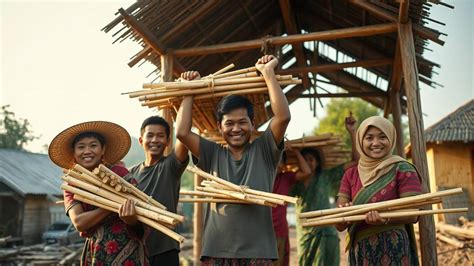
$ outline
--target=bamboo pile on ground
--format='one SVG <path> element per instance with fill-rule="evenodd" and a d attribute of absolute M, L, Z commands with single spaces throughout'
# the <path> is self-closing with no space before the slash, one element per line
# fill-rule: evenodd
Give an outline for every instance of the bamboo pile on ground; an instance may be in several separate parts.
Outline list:
<path fill-rule="evenodd" d="M 314 227 L 332 225 L 340 223 L 355 222 L 365 220 L 365 214 L 370 211 L 377 210 L 383 219 L 390 218 L 408 217 L 446 213 L 454 213 L 467 212 L 468 208 L 435 209 L 437 210 L 423 210 L 419 208 L 424 206 L 441 203 L 443 197 L 452 195 L 462 193 L 462 188 L 457 188 L 448 190 L 402 198 L 380 202 L 356 205 L 346 207 L 300 213 L 299 216 L 303 226 Z"/>
<path fill-rule="evenodd" d="M 258 75 L 256 67 L 251 67 L 229 72 L 226 72 L 235 66 L 232 64 L 212 74 L 198 80 L 186 81 L 179 79 L 174 82 L 164 82 L 147 84 L 143 84 L 143 90 L 123 93 L 128 94 L 130 98 L 137 98 L 142 104 L 142 106 L 157 107 L 160 109 L 166 108 L 175 107 L 181 102 L 183 96 L 187 96 L 194 95 L 194 100 L 222 97 L 231 94 L 248 94 L 263 93 L 267 91 L 267 86 L 263 77 Z M 300 84 L 301 80 L 290 75 L 275 75 L 281 87 L 293 84 Z"/>
<path fill-rule="evenodd" d="M 196 186 L 196 191 L 180 191 L 180 195 L 193 197 L 180 197 L 179 201 L 182 202 L 219 203 L 253 204 L 272 207 L 276 207 L 278 205 L 285 205 L 289 203 L 296 203 L 297 199 L 293 197 L 267 192 L 252 189 L 244 186 L 240 186 L 205 172 L 194 166 L 188 166 L 187 170 L 200 176 L 206 179 L 202 181 L 201 186 Z"/>
<path fill-rule="evenodd" d="M 138 220 L 180 242 L 184 242 L 184 237 L 171 230 L 176 224 L 184 221 L 184 217 L 180 215 L 167 211 L 164 206 L 150 197 L 103 165 L 101 165 L 92 172 L 77 164 L 72 169 L 68 170 L 64 170 L 65 175 L 60 178 L 66 182 L 61 185 L 61 189 L 74 193 L 74 199 L 101 208 L 117 213 L 119 212 L 120 205 L 124 203 L 128 199 L 132 199 L 136 205 L 135 207 Z"/>
<path fill-rule="evenodd" d="M 474 260 L 474 222 L 469 220 L 462 216 L 459 219 L 459 225 L 446 224 L 442 222 L 437 222 L 436 227 L 437 249 L 438 261 L 440 265 L 471 265 Z M 419 229 L 417 225 L 415 225 L 415 236 L 419 241 Z"/>

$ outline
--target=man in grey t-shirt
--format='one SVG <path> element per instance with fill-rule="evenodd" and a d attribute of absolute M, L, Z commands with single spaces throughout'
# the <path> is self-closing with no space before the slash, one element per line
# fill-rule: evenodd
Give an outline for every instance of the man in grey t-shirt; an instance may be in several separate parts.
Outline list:
<path fill-rule="evenodd" d="M 166 206 L 168 211 L 176 213 L 179 195 L 180 185 L 180 179 L 189 161 L 188 150 L 180 141 L 177 141 L 173 152 L 168 156 L 162 155 L 170 140 L 170 127 L 166 120 L 158 116 L 153 116 L 144 120 L 141 127 L 141 134 L 139 140 L 140 144 L 144 150 L 146 158 L 144 162 L 131 168 L 130 173 L 138 182 L 138 188 L 154 198 L 156 200 Z M 179 243 L 162 233 L 152 229 L 146 240 L 146 245 L 150 259 L 150 265 L 171 265 L 169 266 L 179 265 Z"/>
<path fill-rule="evenodd" d="M 271 106 L 274 116 L 264 134 L 250 143 L 250 137 L 254 129 L 253 106 L 247 98 L 237 95 L 231 95 L 224 97 L 217 105 L 217 126 L 227 144 L 226 148 L 203 138 L 191 131 L 193 97 L 189 96 L 185 97 L 181 104 L 177 119 L 177 136 L 189 149 L 198 160 L 197 166 L 207 172 L 239 185 L 247 185 L 251 188 L 268 192 L 272 191 L 274 179 L 283 148 L 283 137 L 290 119 L 290 113 L 287 101 L 275 76 L 274 69 L 279 61 L 273 56 L 267 55 L 260 58 L 256 63 L 256 67 L 262 75 L 268 88 Z M 203 244 L 201 259 L 204 265 L 262 264 L 269 263 L 278 258 L 276 242 L 272 224 L 271 211 L 270 207 L 245 204 L 209 204 L 204 219 Z M 196 71 L 190 71 L 182 74 L 182 78 L 189 80 L 200 77 Z"/>

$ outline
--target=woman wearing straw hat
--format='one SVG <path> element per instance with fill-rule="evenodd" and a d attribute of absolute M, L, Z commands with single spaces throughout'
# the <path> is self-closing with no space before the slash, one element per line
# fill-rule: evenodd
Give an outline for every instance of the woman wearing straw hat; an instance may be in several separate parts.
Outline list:
<path fill-rule="evenodd" d="M 360 159 L 358 165 L 348 169 L 342 179 L 337 202 L 340 207 L 345 206 L 385 201 L 393 199 L 421 194 L 421 184 L 415 167 L 404 159 L 392 154 L 394 150 L 396 141 L 396 134 L 395 129 L 391 122 L 383 117 L 374 116 L 368 118 L 361 123 L 356 134 L 356 148 L 360 155 Z M 348 228 L 346 245 L 349 249 L 349 265 L 418 265 L 417 253 L 412 224 L 417 221 L 417 217 L 382 219 L 377 211 L 371 211 L 366 214 L 366 221 L 349 224 L 339 224 L 335 226 L 340 232 Z"/>
<path fill-rule="evenodd" d="M 148 261 L 142 239 L 144 234 L 144 227 L 138 222 L 133 201 L 129 200 L 121 206 L 118 214 L 77 201 L 72 193 L 64 190 L 64 201 L 66 213 L 70 218 L 75 227 L 86 240 L 81 260 L 82 265 L 97 265 L 101 264 L 110 265 L 147 265 Z M 104 121 L 92 121 L 78 124 L 64 130 L 55 137 L 49 147 L 49 156 L 54 163 L 63 168 L 69 169 L 78 164 L 91 171 L 101 163 L 109 167 L 120 176 L 124 176 L 129 172 L 126 168 L 114 164 L 124 157 L 130 148 L 131 141 L 128 132 L 119 125 Z"/>

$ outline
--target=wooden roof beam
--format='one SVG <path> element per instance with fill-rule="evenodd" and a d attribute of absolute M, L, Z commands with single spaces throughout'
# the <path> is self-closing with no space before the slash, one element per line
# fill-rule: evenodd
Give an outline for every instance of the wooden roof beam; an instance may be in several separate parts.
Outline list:
<path fill-rule="evenodd" d="M 286 95 L 289 96 L 295 96 L 299 98 L 311 98 L 315 97 L 320 98 L 346 98 L 355 97 L 359 98 L 364 97 L 386 97 L 387 93 L 383 91 L 376 91 L 372 92 L 358 92 L 338 93 L 313 93 L 309 94 L 291 95 Z"/>
<path fill-rule="evenodd" d="M 273 45 L 279 45 L 299 43 L 309 41 L 321 41 L 345 38 L 350 38 L 368 36 L 391 33 L 397 31 L 397 27 L 396 23 L 388 23 L 384 24 L 348 28 L 316 32 L 305 34 L 298 34 L 285 36 L 281 36 L 268 38 Z M 230 52 L 253 49 L 260 49 L 263 40 L 259 39 L 214 45 L 179 49 L 175 50 L 173 54 L 177 57 L 196 56 L 209 54 Z"/>
<path fill-rule="evenodd" d="M 315 73 L 325 72 L 336 71 L 342 70 L 346 68 L 358 67 L 362 67 L 366 68 L 384 66 L 392 64 L 393 60 L 390 58 L 380 58 L 382 59 L 377 59 L 361 60 L 353 62 L 345 63 L 339 63 L 319 65 L 312 66 L 291 68 L 287 69 L 277 70 L 277 74 L 287 75 L 289 74 L 294 75 L 292 74 L 306 73 L 310 72 Z"/>
<path fill-rule="evenodd" d="M 128 13 L 122 8 L 120 8 L 119 11 L 120 14 L 128 25 L 139 35 L 140 35 L 145 43 L 152 48 L 154 52 L 161 56 L 166 53 L 166 49 L 164 47 L 150 31 L 141 24 L 132 16 Z M 174 62 L 173 67 L 173 72 L 176 76 L 185 71 L 185 68 L 177 62 Z"/>
<path fill-rule="evenodd" d="M 360 0 L 348 0 L 353 4 L 379 17 L 380 18 L 388 20 L 392 22 L 398 22 L 398 17 L 366 1 Z M 417 34 L 422 37 L 430 40 L 441 45 L 444 45 L 444 41 L 440 40 L 439 37 L 440 33 L 434 31 L 434 30 L 415 24 L 413 26 L 413 31 Z"/>
<path fill-rule="evenodd" d="M 410 1 L 408 0 L 397 0 L 399 3 L 399 14 L 398 21 L 401 23 L 407 23 L 409 18 L 409 7 Z"/>
<path fill-rule="evenodd" d="M 286 30 L 289 35 L 299 34 L 298 28 L 296 22 L 291 4 L 290 5 L 290 0 L 279 0 L 279 4 Z M 296 61 L 298 67 L 303 67 L 307 66 L 306 58 L 303 49 L 303 43 L 295 43 L 291 45 L 295 55 Z M 301 76 L 304 89 L 310 87 L 310 83 L 309 79 L 307 75 Z"/>

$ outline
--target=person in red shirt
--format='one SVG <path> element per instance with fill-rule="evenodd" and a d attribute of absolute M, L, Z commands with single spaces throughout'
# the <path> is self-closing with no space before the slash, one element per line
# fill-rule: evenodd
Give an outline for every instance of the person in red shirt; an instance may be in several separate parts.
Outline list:
<path fill-rule="evenodd" d="M 283 156 L 279 166 L 279 172 L 274 180 L 273 193 L 284 195 L 288 195 L 293 185 L 298 181 L 304 180 L 310 177 L 311 173 L 311 169 L 298 149 L 293 149 L 290 143 L 286 142 L 285 146 L 286 150 L 283 154 Z M 273 225 L 277 241 L 279 259 L 273 262 L 273 265 L 284 266 L 289 265 L 289 253 L 290 249 L 289 242 L 289 231 L 286 217 L 287 215 L 287 205 L 279 206 L 272 208 L 272 215 Z M 286 166 L 287 160 L 287 152 L 291 152 L 296 156 L 298 164 L 298 171 L 294 172 L 288 171 Z"/>

